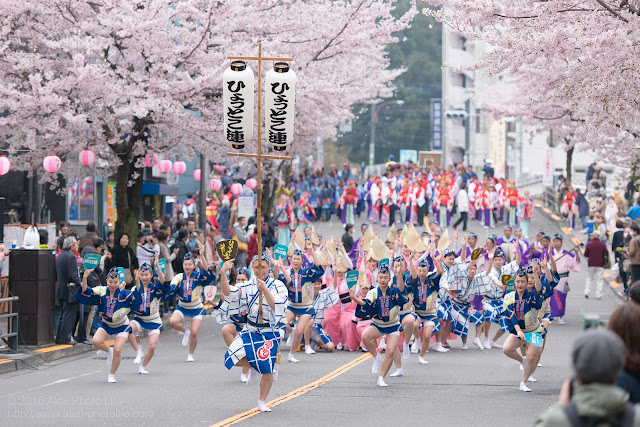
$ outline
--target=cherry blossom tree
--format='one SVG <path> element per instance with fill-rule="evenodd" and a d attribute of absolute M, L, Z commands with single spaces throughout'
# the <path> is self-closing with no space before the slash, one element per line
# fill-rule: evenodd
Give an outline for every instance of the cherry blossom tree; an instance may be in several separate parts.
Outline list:
<path fill-rule="evenodd" d="M 634 168 L 638 163 L 638 149 L 640 145 L 640 2 L 636 0 L 560 0 L 550 1 L 528 0 L 427 0 L 436 7 L 427 12 L 448 25 L 452 30 L 470 39 L 481 39 L 492 47 L 477 64 L 470 65 L 470 69 L 483 70 L 491 75 L 499 75 L 518 89 L 510 96 L 492 96 L 487 102 L 497 113 L 525 117 L 526 122 L 547 129 L 552 128 L 559 137 L 569 141 L 565 148 L 570 149 L 577 143 L 596 152 L 601 159 L 620 166 Z"/>
<path fill-rule="evenodd" d="M 34 2 L 0 1 L 0 111 L 6 112 L 0 119 L 0 146 L 11 157 L 12 167 L 42 175 L 42 159 L 52 152 L 66 160 L 60 173 L 74 177 L 80 170 L 75 153 L 84 148 L 94 149 L 98 158 L 95 166 L 102 174 L 116 176 L 117 231 L 134 230 L 139 216 L 144 156 L 148 153 L 190 158 L 198 152 L 217 162 L 231 146 L 223 139 L 221 90 L 223 70 L 228 66 L 227 55 L 257 54 L 257 41 L 262 41 L 264 55 L 292 56 L 298 79 L 295 140 L 288 151 L 294 155 L 311 151 L 317 137 L 333 137 L 349 105 L 391 95 L 393 88 L 390 82 L 403 70 L 390 70 L 384 46 L 397 41 L 393 34 L 407 27 L 417 11 L 413 8 L 397 20 L 391 14 L 395 1 L 369 0 L 308 1 L 300 0 L 241 0 L 227 1 L 199 0 L 41 0 Z"/>

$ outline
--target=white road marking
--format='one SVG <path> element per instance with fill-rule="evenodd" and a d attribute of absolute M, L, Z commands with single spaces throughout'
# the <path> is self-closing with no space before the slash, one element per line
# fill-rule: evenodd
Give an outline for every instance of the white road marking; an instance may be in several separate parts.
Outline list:
<path fill-rule="evenodd" d="M 82 377 L 95 374 L 101 372 L 101 370 L 97 370 L 76 376 L 71 377 L 54 381 L 50 383 L 44 385 L 18 392 L 9 394 L 8 394 L 1 397 L 7 397 L 25 393 L 37 390 L 48 387 L 54 385 L 63 383 Z"/>

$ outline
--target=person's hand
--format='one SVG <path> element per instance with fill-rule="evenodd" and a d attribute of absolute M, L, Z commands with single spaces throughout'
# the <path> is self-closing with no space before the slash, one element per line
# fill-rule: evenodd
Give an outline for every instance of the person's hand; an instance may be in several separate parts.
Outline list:
<path fill-rule="evenodd" d="M 518 330 L 517 333 L 518 338 L 519 338 L 523 341 L 525 341 L 525 335 L 523 331 L 522 330 Z"/>
<path fill-rule="evenodd" d="M 266 282 L 260 279 L 257 279 L 257 286 L 259 291 L 263 292 L 267 291 L 268 287 L 267 288 Z"/>
<path fill-rule="evenodd" d="M 466 245 L 467 241 L 467 234 L 464 234 L 464 235 L 461 240 L 461 245 L 464 246 Z"/>
<path fill-rule="evenodd" d="M 457 227 L 454 232 L 453 240 L 457 240 L 458 238 L 459 232 Z"/>
<path fill-rule="evenodd" d="M 134 275 L 137 280 L 139 278 L 139 274 L 140 274 L 138 269 L 135 269 L 134 271 Z"/>
<path fill-rule="evenodd" d="M 571 381 L 572 380 L 568 379 L 563 382 L 559 395 L 558 402 L 560 405 L 567 406 L 570 404 L 571 396 Z"/>
<path fill-rule="evenodd" d="M 232 268 L 234 265 L 234 258 L 223 263 L 221 270 L 222 273 L 225 273 L 232 269 Z"/>
<path fill-rule="evenodd" d="M 356 286 L 354 286 L 350 288 L 349 291 L 350 298 L 353 299 L 355 296 Z"/>
<path fill-rule="evenodd" d="M 112 257 L 112 255 L 110 251 L 106 251 L 105 254 L 107 258 L 111 259 Z"/>
<path fill-rule="evenodd" d="M 306 240 L 305 243 L 305 250 L 308 250 L 312 248 L 312 244 L 311 240 Z"/>
<path fill-rule="evenodd" d="M 179 248 L 177 247 L 176 246 L 173 250 L 173 254 L 176 254 L 177 255 L 179 251 Z"/>
<path fill-rule="evenodd" d="M 382 229 L 380 228 L 379 227 L 376 233 L 376 237 L 379 238 L 380 238 Z"/>
<path fill-rule="evenodd" d="M 87 269 L 84 271 L 83 278 L 87 278 L 93 271 L 95 269 Z"/>

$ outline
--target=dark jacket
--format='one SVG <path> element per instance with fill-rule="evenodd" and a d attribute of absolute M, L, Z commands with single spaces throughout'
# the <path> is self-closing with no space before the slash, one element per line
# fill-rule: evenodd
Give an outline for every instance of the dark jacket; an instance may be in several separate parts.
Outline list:
<path fill-rule="evenodd" d="M 640 379 L 631 373 L 623 369 L 619 375 L 616 382 L 616 386 L 628 392 L 629 394 L 629 400 L 635 404 L 640 403 Z"/>
<path fill-rule="evenodd" d="M 70 250 L 64 250 L 57 255 L 56 260 L 56 286 L 55 297 L 61 300 L 68 300 L 67 283 L 74 283 L 80 286 L 81 282 L 78 272 L 76 257 Z"/>
<path fill-rule="evenodd" d="M 586 199 L 583 194 L 577 194 L 576 197 L 575 202 L 578 206 L 579 211 L 578 215 L 581 217 L 584 217 L 589 215 L 589 205 Z"/>
<path fill-rule="evenodd" d="M 112 267 L 131 268 L 131 272 L 133 277 L 133 271 L 139 267 L 136 255 L 134 254 L 132 249 L 128 246 L 124 248 L 120 245 L 115 245 L 112 252 L 112 257 L 109 263 L 109 267 L 106 267 L 107 271 Z M 130 265 L 129 258 L 130 258 L 132 266 Z"/>
<path fill-rule="evenodd" d="M 217 219 L 219 226 L 219 230 L 221 234 L 224 239 L 228 239 L 229 237 L 230 220 L 231 214 L 231 209 L 227 206 L 222 206 L 218 211 L 217 215 Z"/>
<path fill-rule="evenodd" d="M 341 240 L 346 251 L 348 254 L 351 250 L 354 244 L 354 240 L 352 236 L 349 233 L 345 232 L 342 236 Z"/>
<path fill-rule="evenodd" d="M 608 249 L 602 240 L 598 238 L 589 241 L 586 246 L 584 254 L 588 259 L 588 267 L 604 267 L 604 259 L 605 253 L 608 253 Z"/>
<path fill-rule="evenodd" d="M 183 267 L 184 256 L 188 251 L 186 247 L 185 242 L 177 239 L 170 249 L 170 253 L 173 253 L 174 248 L 178 248 L 178 252 L 175 258 L 172 262 L 172 266 L 175 274 L 182 273 L 184 272 Z"/>

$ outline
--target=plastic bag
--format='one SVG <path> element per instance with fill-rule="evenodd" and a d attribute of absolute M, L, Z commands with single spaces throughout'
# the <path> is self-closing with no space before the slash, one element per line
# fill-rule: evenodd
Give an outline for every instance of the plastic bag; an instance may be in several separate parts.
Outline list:
<path fill-rule="evenodd" d="M 23 247 L 26 249 L 37 249 L 39 245 L 40 239 L 39 234 L 36 227 L 30 226 L 25 233 L 23 241 Z"/>

